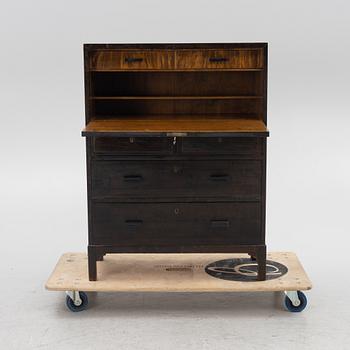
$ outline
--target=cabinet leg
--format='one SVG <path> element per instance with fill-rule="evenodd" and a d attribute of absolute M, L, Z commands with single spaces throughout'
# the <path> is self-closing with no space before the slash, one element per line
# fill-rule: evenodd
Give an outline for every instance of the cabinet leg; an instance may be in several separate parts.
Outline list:
<path fill-rule="evenodd" d="M 260 281 L 266 280 L 266 247 L 259 247 L 256 252 L 256 258 L 258 265 L 258 274 L 257 279 Z"/>
<path fill-rule="evenodd" d="M 101 254 L 96 256 L 96 261 L 103 261 L 104 259 L 104 254 Z"/>
<path fill-rule="evenodd" d="M 93 249 L 88 249 L 88 261 L 89 279 L 91 281 L 96 281 L 97 279 L 97 261 L 95 251 L 94 253 Z"/>

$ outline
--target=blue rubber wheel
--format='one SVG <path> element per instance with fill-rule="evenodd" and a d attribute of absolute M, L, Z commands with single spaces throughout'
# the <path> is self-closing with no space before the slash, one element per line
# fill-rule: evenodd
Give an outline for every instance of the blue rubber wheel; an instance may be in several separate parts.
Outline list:
<path fill-rule="evenodd" d="M 299 291 L 298 292 L 298 297 L 300 301 L 300 305 L 296 306 L 294 306 L 288 296 L 285 296 L 285 301 L 284 299 L 285 306 L 289 312 L 300 312 L 304 310 L 306 308 L 307 304 L 307 298 L 305 294 L 303 292 Z"/>
<path fill-rule="evenodd" d="M 79 305 L 78 306 L 74 304 L 74 302 L 71 298 L 71 297 L 67 295 L 66 298 L 66 305 L 70 311 L 75 312 L 77 312 L 82 311 L 86 309 L 88 305 L 88 298 L 85 292 L 79 292 L 80 299 L 82 300 L 82 303 Z"/>

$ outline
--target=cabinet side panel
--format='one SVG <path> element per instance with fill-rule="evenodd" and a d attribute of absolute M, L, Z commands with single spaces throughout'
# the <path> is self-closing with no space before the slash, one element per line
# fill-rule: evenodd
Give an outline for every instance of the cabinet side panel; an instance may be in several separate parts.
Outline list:
<path fill-rule="evenodd" d="M 261 215 L 261 241 L 265 243 L 266 229 L 266 169 L 267 147 L 267 141 L 266 137 L 261 139 L 262 145 L 262 150 L 263 156 L 261 162 Z"/>
<path fill-rule="evenodd" d="M 84 60 L 84 81 L 85 103 L 85 124 L 87 125 L 91 118 L 93 112 L 92 109 L 92 102 L 90 98 L 92 89 L 91 73 L 90 72 L 89 66 L 90 56 L 90 52 L 88 48 L 88 45 L 84 45 L 84 56 L 83 54 Z"/>
<path fill-rule="evenodd" d="M 91 241 L 91 234 L 93 229 L 92 210 L 93 210 L 91 198 L 92 188 L 92 176 L 91 172 L 92 152 L 93 138 L 91 137 L 87 137 L 86 140 L 86 165 L 87 187 L 87 199 L 88 221 L 88 231 L 89 245 Z"/>
<path fill-rule="evenodd" d="M 265 125 L 267 125 L 267 95 L 268 75 L 268 45 L 267 42 L 264 48 L 264 60 L 263 64 L 264 68 L 263 75 L 263 109 L 262 113 L 263 117 L 263 122 L 264 120 Z"/>

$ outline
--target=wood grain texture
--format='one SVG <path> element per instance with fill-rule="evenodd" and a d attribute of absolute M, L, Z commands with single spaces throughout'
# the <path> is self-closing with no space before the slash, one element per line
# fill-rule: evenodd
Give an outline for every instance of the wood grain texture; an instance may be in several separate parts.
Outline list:
<path fill-rule="evenodd" d="M 288 273 L 276 279 L 254 282 L 227 281 L 209 276 L 204 270 L 205 266 L 215 261 L 226 259 L 248 257 L 244 254 L 132 254 L 107 255 L 104 260 L 98 263 L 98 281 L 94 282 L 88 280 L 87 257 L 86 253 L 67 253 L 61 256 L 54 270 L 45 285 L 46 289 L 53 291 L 62 291 L 69 290 L 107 292 L 259 292 L 268 292 L 292 290 L 308 290 L 312 289 L 312 284 L 296 255 L 290 252 L 274 252 L 267 255 L 268 259 L 284 264 L 288 267 Z"/>
<path fill-rule="evenodd" d="M 261 133 L 262 137 L 268 135 L 268 131 L 265 124 L 261 120 L 238 118 L 230 119 L 212 118 L 204 119 L 174 118 L 175 119 L 168 118 L 155 117 L 151 118 L 128 119 L 126 118 L 112 119 L 98 119 L 90 121 L 83 131 L 83 136 L 108 134 L 112 135 L 131 134 L 143 134 L 147 133 L 150 135 L 153 133 L 157 134 L 176 133 L 200 133 L 213 133 L 217 134 L 222 133 Z"/>
<path fill-rule="evenodd" d="M 110 97 L 127 96 L 146 96 L 150 97 L 159 96 L 163 97 L 180 96 L 263 96 L 263 88 L 261 82 L 263 73 L 255 71 L 212 71 L 208 72 L 202 70 L 181 72 L 172 70 L 165 72 L 149 71 L 139 72 L 122 71 L 112 72 L 92 72 L 91 77 L 93 81 L 93 89 L 90 98 L 104 96 Z"/>
<path fill-rule="evenodd" d="M 260 96 L 247 96 L 241 95 L 243 96 L 226 95 L 228 96 L 95 96 L 90 99 L 97 100 L 222 100 L 229 99 L 227 100 L 234 99 L 260 99 L 264 97 Z"/>
<path fill-rule="evenodd" d="M 97 51 L 93 53 L 90 59 L 90 70 L 95 71 L 141 70 L 186 70 L 205 69 L 209 70 L 214 69 L 259 69 L 263 68 L 263 53 L 261 48 L 254 49 L 236 48 L 237 49 L 225 50 L 210 49 L 202 50 L 136 50 L 109 50 Z"/>
<path fill-rule="evenodd" d="M 94 100 L 94 106 L 95 114 L 91 115 L 92 119 L 98 119 L 117 118 L 125 116 L 129 116 L 138 115 L 142 118 L 146 118 L 153 115 L 167 115 L 172 118 L 186 116 L 188 119 L 195 118 L 196 115 L 200 115 L 204 118 L 208 115 L 214 115 L 217 117 L 225 117 L 243 114 L 242 119 L 246 114 L 255 115 L 258 120 L 261 115 L 261 111 L 263 99 L 193 99 L 151 99 L 116 99 Z"/>
<path fill-rule="evenodd" d="M 262 49 L 245 49 L 223 50 L 216 50 L 213 49 L 209 50 L 177 50 L 175 54 L 175 69 L 252 69 L 263 68 L 263 54 Z"/>
<path fill-rule="evenodd" d="M 109 51 L 97 51 L 90 57 L 90 69 L 98 71 L 130 70 L 159 69 L 174 69 L 174 52 L 165 50 L 159 51 L 155 50 L 149 51 L 134 50 L 120 51 L 113 50 Z"/>

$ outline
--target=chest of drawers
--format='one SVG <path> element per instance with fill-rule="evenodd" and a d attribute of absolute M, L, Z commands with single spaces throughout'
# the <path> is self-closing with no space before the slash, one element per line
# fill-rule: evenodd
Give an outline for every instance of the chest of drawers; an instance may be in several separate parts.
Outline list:
<path fill-rule="evenodd" d="M 105 254 L 116 253 L 158 253 L 220 252 L 247 253 L 258 260 L 257 279 L 264 280 L 266 273 L 265 218 L 266 166 L 266 138 L 268 134 L 266 113 L 267 97 L 267 43 L 247 44 L 88 44 L 84 46 L 86 125 L 82 135 L 86 137 L 88 191 L 89 243 L 88 247 L 89 280 L 97 280 L 97 261 L 102 261 Z"/>

